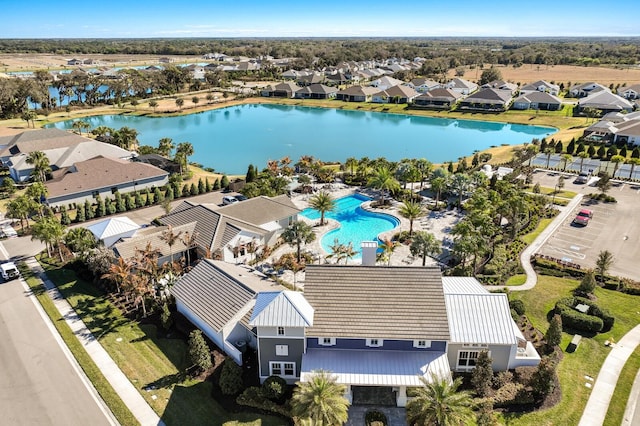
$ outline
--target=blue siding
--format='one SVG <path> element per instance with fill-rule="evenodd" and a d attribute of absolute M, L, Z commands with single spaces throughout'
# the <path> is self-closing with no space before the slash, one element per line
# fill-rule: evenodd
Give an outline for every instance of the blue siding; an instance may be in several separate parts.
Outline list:
<path fill-rule="evenodd" d="M 366 339 L 350 339 L 336 338 L 336 345 L 330 346 L 326 346 L 318 344 L 319 338 L 307 337 L 307 348 L 325 348 L 336 349 L 365 350 L 370 349 L 379 350 L 424 351 L 431 351 L 444 352 L 446 349 L 446 342 L 442 341 L 431 341 L 431 348 L 413 348 L 413 340 L 392 340 L 384 339 L 383 346 L 379 347 L 368 347 L 366 344 Z"/>

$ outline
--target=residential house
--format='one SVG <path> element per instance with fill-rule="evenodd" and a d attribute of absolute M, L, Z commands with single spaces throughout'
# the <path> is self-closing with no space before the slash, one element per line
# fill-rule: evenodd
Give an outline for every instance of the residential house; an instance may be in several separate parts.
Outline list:
<path fill-rule="evenodd" d="M 404 84 L 404 82 L 389 76 L 385 76 L 370 82 L 369 86 L 377 88 L 379 90 L 385 90 L 394 86 L 398 86 Z"/>
<path fill-rule="evenodd" d="M 463 95 L 461 93 L 445 88 L 435 88 L 415 98 L 414 99 L 413 106 L 418 107 L 438 109 L 451 109 Z"/>
<path fill-rule="evenodd" d="M 552 84 L 543 80 L 538 80 L 538 81 L 524 85 L 519 89 L 520 95 L 525 95 L 534 92 L 545 92 L 550 94 L 556 96 L 560 93 L 560 88 L 558 85 Z"/>
<path fill-rule="evenodd" d="M 129 238 L 134 236 L 141 227 L 126 216 L 110 218 L 94 223 L 86 227 L 93 235 L 97 241 L 102 243 L 106 247 L 111 247 L 122 238 Z"/>
<path fill-rule="evenodd" d="M 325 81 L 327 85 L 339 86 L 342 85 L 349 83 L 350 79 L 349 75 L 346 74 L 342 72 L 338 72 L 331 74 L 326 74 L 325 72 Z"/>
<path fill-rule="evenodd" d="M 251 332 L 254 337 L 242 336 L 243 341 L 255 342 L 258 354 L 259 376 L 262 382 L 271 375 L 281 376 L 289 383 L 309 380 L 316 370 L 327 370 L 336 376 L 337 382 L 346 385 L 346 398 L 351 401 L 367 388 L 374 387 L 394 398 L 399 407 L 407 404 L 407 388 L 422 386 L 420 378 L 449 377 L 451 371 L 471 371 L 481 350 L 487 350 L 492 358 L 494 371 L 502 371 L 523 366 L 536 366 L 541 360 L 531 343 L 526 340 L 511 317 L 506 294 L 490 294 L 475 278 L 455 277 L 442 277 L 438 267 L 399 267 L 326 265 L 307 265 L 304 293 L 275 290 L 260 291 L 255 295 L 252 307 L 247 293 L 243 299 L 220 306 L 221 291 L 238 291 L 238 283 L 229 283 L 229 276 L 220 276 L 220 271 L 190 272 L 176 284 L 180 294 L 184 282 L 193 282 L 191 296 L 176 295 L 180 312 L 185 312 L 194 324 L 218 324 L 217 330 L 238 328 L 237 323 L 250 316 L 243 333 Z M 217 338 L 219 346 L 234 353 L 233 339 Z M 237 275 L 239 281 L 255 279 L 252 274 L 242 273 Z M 377 245 L 369 246 L 374 259 Z M 213 296 L 210 286 L 221 287 Z M 207 260 L 207 268 L 220 265 Z M 208 286 L 202 292 L 197 285 Z M 231 290 L 222 288 L 223 281 Z M 209 297 L 212 305 L 207 307 Z M 227 306 L 234 305 L 235 311 Z"/>
<path fill-rule="evenodd" d="M 557 97 L 547 92 L 533 91 L 523 95 L 521 95 L 515 99 L 512 105 L 512 109 L 523 110 L 529 109 L 538 110 L 553 110 L 553 111 L 562 109 L 562 100 Z"/>
<path fill-rule="evenodd" d="M 314 72 L 307 75 L 303 75 L 297 78 L 296 81 L 299 86 L 303 87 L 318 84 L 324 83 L 324 75 Z"/>
<path fill-rule="evenodd" d="M 421 94 L 425 93 L 429 91 L 437 88 L 441 88 L 441 84 L 435 81 L 424 78 L 414 78 L 409 82 L 405 84 L 412 88 Z"/>
<path fill-rule="evenodd" d="M 301 87 L 295 94 L 295 98 L 306 99 L 335 99 L 338 89 L 334 87 L 327 86 L 322 84 L 312 84 L 312 85 Z"/>
<path fill-rule="evenodd" d="M 494 80 L 481 86 L 481 88 L 490 88 L 502 90 L 509 90 L 513 96 L 518 90 L 518 88 L 517 84 L 512 83 L 501 80 Z"/>
<path fill-rule="evenodd" d="M 508 109 L 513 98 L 512 92 L 510 90 L 490 89 L 482 89 L 463 99 L 458 105 L 458 109 L 489 111 L 504 111 Z"/>
<path fill-rule="evenodd" d="M 74 58 L 72 59 L 67 61 L 67 65 L 72 66 L 82 65 L 83 63 L 83 61 L 79 59 Z"/>
<path fill-rule="evenodd" d="M 102 198 L 113 197 L 114 192 L 126 193 L 166 185 L 168 181 L 168 173 L 152 165 L 99 156 L 88 160 L 77 162 L 65 169 L 61 169 L 54 173 L 54 178 L 44 183 L 48 191 L 47 200 L 48 205 L 53 206 L 66 205 L 72 203 L 83 203 L 87 200 L 93 202 L 99 194 Z"/>
<path fill-rule="evenodd" d="M 273 97 L 289 98 L 293 98 L 295 94 L 300 88 L 296 83 L 290 81 L 286 81 L 275 85 L 275 87 L 269 86 L 262 90 L 262 96 Z"/>
<path fill-rule="evenodd" d="M 618 88 L 617 93 L 620 96 L 626 99 L 634 100 L 636 99 L 640 99 L 640 84 L 634 84 L 636 85 L 626 86 Z"/>
<path fill-rule="evenodd" d="M 586 83 L 577 84 L 569 88 L 567 95 L 572 97 L 579 98 L 585 97 L 595 93 L 604 91 L 609 92 L 608 88 L 600 84 L 593 82 L 588 82 Z"/>
<path fill-rule="evenodd" d="M 262 196 L 253 198 L 237 203 L 221 207 L 211 204 L 193 204 L 189 202 L 184 202 L 158 221 L 165 225 L 171 225 L 175 227 L 190 223 L 196 222 L 195 231 L 197 233 L 196 244 L 199 256 L 204 257 L 207 253 L 212 254 L 224 261 L 232 263 L 243 262 L 250 259 L 252 255 L 247 248 L 251 244 L 261 247 L 268 245 L 273 245 L 283 230 L 296 221 L 299 211 L 286 195 L 274 197 L 268 197 Z"/>
<path fill-rule="evenodd" d="M 138 231 L 133 235 L 121 236 L 113 245 L 113 250 L 115 255 L 124 259 L 130 259 L 135 258 L 139 251 L 143 251 L 148 247 L 154 250 L 158 253 L 158 265 L 162 265 L 173 260 L 177 261 L 183 258 L 187 259 L 187 250 L 192 250 L 190 260 L 193 261 L 197 258 L 195 251 L 195 247 L 188 247 L 184 242 L 184 236 L 188 234 L 190 236 L 194 235 L 196 223 L 192 222 L 181 226 L 172 227 L 171 232 L 179 238 L 170 246 L 164 237 L 169 228 L 168 226 L 152 227 L 147 227 Z"/>
<path fill-rule="evenodd" d="M 341 90 L 336 93 L 336 99 L 345 101 L 350 102 L 370 102 L 373 95 L 379 91 L 377 88 L 373 87 L 356 86 L 352 86 L 345 89 Z"/>
<path fill-rule="evenodd" d="M 83 161 L 99 156 L 121 159 L 130 159 L 134 153 L 110 144 L 101 142 L 72 133 L 57 129 L 41 129 L 39 130 L 28 131 L 12 136 L 0 138 L 0 159 L 5 167 L 9 168 L 10 175 L 17 182 L 23 182 L 29 179 L 34 166 L 27 162 L 28 155 L 35 151 L 42 151 L 48 159 L 53 172 L 70 167 L 75 163 Z"/>
<path fill-rule="evenodd" d="M 397 85 L 389 88 L 380 92 L 376 93 L 372 95 L 372 102 L 377 103 L 395 103 L 399 104 L 410 103 L 420 94 L 410 87 L 403 85 Z"/>
<path fill-rule="evenodd" d="M 633 111 L 634 106 L 631 102 L 624 98 L 612 93 L 607 90 L 603 90 L 599 91 L 596 91 L 585 97 L 578 100 L 578 111 L 583 113 L 586 108 L 590 108 L 601 111 L 604 114 L 611 112 L 619 112 L 624 111 L 629 112 Z"/>
<path fill-rule="evenodd" d="M 617 144 L 640 145 L 640 120 L 636 120 L 632 120 L 622 123 L 616 125 L 615 131 L 615 135 L 612 141 Z"/>
<path fill-rule="evenodd" d="M 158 154 L 144 154 L 142 155 L 138 155 L 132 158 L 133 161 L 150 164 L 163 170 L 171 174 L 181 172 L 181 165 L 177 162 L 173 160 L 169 159 Z"/>
<path fill-rule="evenodd" d="M 450 89 L 463 95 L 468 95 L 478 90 L 478 85 L 474 83 L 468 81 L 461 78 L 455 78 L 446 83 L 445 88 Z"/>

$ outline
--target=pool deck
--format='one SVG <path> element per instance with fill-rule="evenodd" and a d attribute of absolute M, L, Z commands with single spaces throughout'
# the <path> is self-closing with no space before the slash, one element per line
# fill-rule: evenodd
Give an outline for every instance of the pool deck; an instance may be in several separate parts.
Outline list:
<path fill-rule="evenodd" d="M 431 233 L 440 241 L 446 240 L 451 241 L 449 234 L 451 228 L 461 217 L 455 209 L 439 212 L 429 211 L 428 215 L 414 220 L 413 227 L 414 232 L 423 230 Z M 299 219 L 312 225 L 316 236 L 315 241 L 310 244 L 303 246 L 303 250 L 313 253 L 321 263 L 332 263 L 325 258 L 328 254 L 321 247 L 322 236 L 339 225 L 337 221 L 330 219 L 325 219 L 325 225 L 319 227 L 319 220 L 310 220 L 300 215 Z M 401 216 L 398 211 L 403 204 L 397 201 L 392 201 L 392 205 L 386 209 L 371 208 L 371 202 L 364 202 L 363 207 L 368 210 L 394 216 L 400 221 L 399 226 L 383 233 L 378 237 L 384 239 L 404 230 L 408 231 L 410 226 L 409 221 Z M 378 195 L 376 191 L 351 187 L 341 184 L 321 185 L 317 184 L 313 187 L 318 190 L 326 190 L 336 199 L 358 193 L 375 199 Z M 421 258 L 412 256 L 408 245 L 400 244 L 390 257 L 389 266 L 421 266 L 422 262 Z M 295 205 L 302 210 L 309 207 L 309 199 L 314 195 L 310 194 L 294 194 L 292 200 Z M 268 262 L 272 262 L 284 254 L 293 251 L 289 245 L 283 245 L 271 254 Z M 297 288 L 304 288 L 304 272 L 297 272 L 295 282 Z M 285 281 L 294 284 L 293 273 L 289 271 L 285 271 L 280 278 Z M 355 265 L 360 264 L 361 258 L 348 260 L 348 264 Z M 438 265 L 435 260 L 427 258 L 426 266 Z M 447 248 L 451 246 L 447 243 L 444 247 L 444 254 L 442 259 L 446 259 Z"/>

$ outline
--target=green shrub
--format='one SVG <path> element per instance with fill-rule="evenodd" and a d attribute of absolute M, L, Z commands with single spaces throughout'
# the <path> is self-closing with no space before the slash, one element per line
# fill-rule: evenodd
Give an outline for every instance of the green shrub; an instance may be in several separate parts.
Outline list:
<path fill-rule="evenodd" d="M 276 402 L 281 401 L 285 394 L 287 385 L 286 380 L 278 376 L 271 376 L 266 379 L 262 385 L 262 393 L 264 397 L 268 399 Z"/>
<path fill-rule="evenodd" d="M 521 316 L 525 314 L 525 306 L 522 300 L 516 299 L 512 300 L 509 300 L 509 304 L 511 309 L 515 310 L 517 314 Z"/>
<path fill-rule="evenodd" d="M 601 308 L 596 304 L 588 299 L 577 297 L 568 297 L 558 300 L 555 307 L 555 312 L 561 316 L 563 327 L 590 332 L 605 332 L 610 330 L 615 322 L 615 318 L 606 310 Z M 579 304 L 584 304 L 589 306 L 588 312 L 584 313 L 577 311 L 573 308 Z"/>
<path fill-rule="evenodd" d="M 280 405 L 264 397 L 260 387 L 253 386 L 246 389 L 237 397 L 236 402 L 240 405 L 251 407 L 271 412 L 285 416 L 290 418 L 291 414 L 286 406 Z"/>
<path fill-rule="evenodd" d="M 368 426 L 378 425 L 382 426 L 386 426 L 388 423 L 387 417 L 382 412 L 375 410 L 369 410 L 365 415 L 365 424 Z"/>
<path fill-rule="evenodd" d="M 243 388 L 242 369 L 231 357 L 227 357 L 223 363 L 222 370 L 220 375 L 219 384 L 221 391 L 224 395 L 236 395 L 241 392 Z"/>

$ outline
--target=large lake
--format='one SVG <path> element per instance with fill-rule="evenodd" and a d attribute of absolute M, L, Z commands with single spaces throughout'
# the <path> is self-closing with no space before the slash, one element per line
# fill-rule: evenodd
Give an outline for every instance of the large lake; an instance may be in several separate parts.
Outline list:
<path fill-rule="evenodd" d="M 140 144 L 157 146 L 160 139 L 165 137 L 172 138 L 175 143 L 188 141 L 193 145 L 195 153 L 190 160 L 227 174 L 245 174 L 249 163 L 261 169 L 266 167 L 268 160 L 289 156 L 295 164 L 303 154 L 325 161 L 343 161 L 350 157 L 386 158 L 392 162 L 405 158 L 425 158 L 434 163 L 456 162 L 459 157 L 471 155 L 474 151 L 504 144 L 516 145 L 556 133 L 556 128 L 490 122 L 422 117 L 408 115 L 280 105 L 248 104 L 182 116 L 155 118 L 135 116 L 109 115 L 82 118 L 92 127 L 105 126 L 117 129 L 127 126 L 138 130 Z M 72 121 L 63 121 L 52 125 L 61 129 L 72 129 Z"/>

